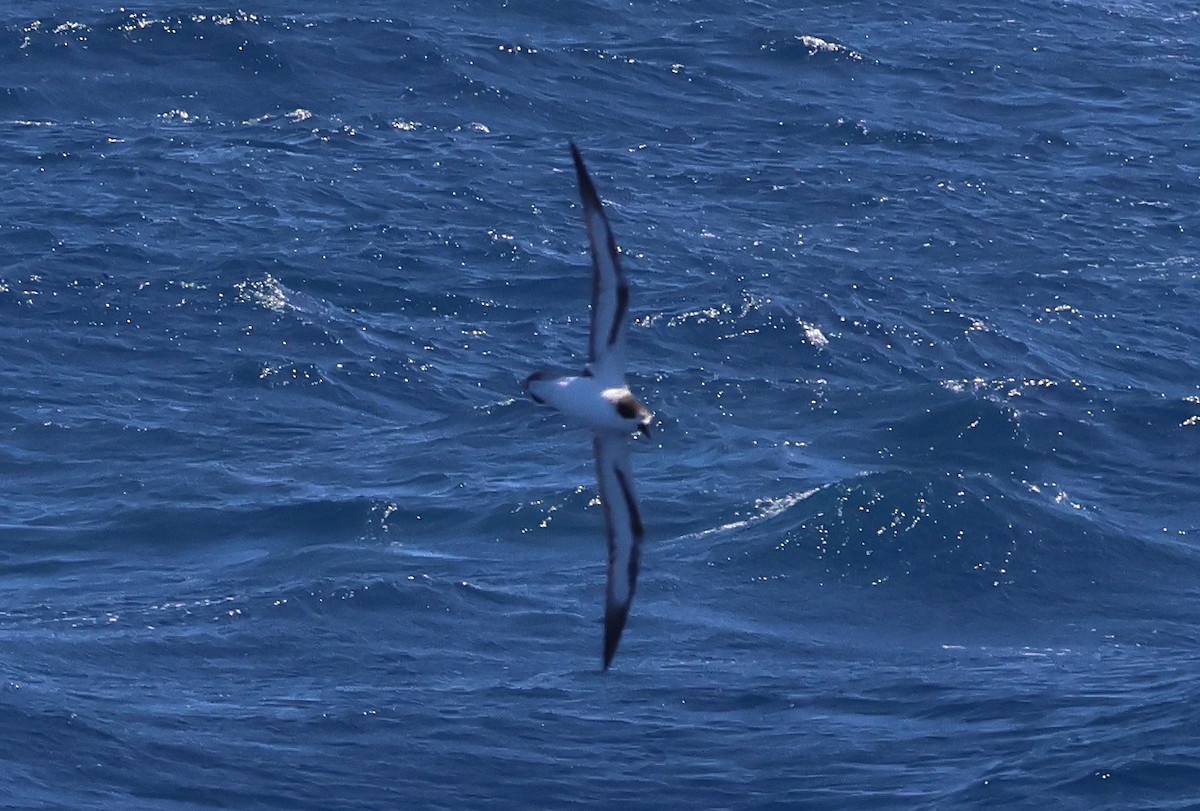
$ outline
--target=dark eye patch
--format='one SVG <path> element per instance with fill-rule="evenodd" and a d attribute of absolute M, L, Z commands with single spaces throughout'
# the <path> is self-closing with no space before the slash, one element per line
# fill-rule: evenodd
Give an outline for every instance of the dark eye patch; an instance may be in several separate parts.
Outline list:
<path fill-rule="evenodd" d="M 625 398 L 616 402 L 618 413 L 622 418 L 629 419 L 633 419 L 639 414 L 635 403 L 631 398 Z"/>

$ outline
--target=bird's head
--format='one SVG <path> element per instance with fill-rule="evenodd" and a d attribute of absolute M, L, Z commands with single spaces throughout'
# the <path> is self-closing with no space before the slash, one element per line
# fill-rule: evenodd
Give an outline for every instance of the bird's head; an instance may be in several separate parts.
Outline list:
<path fill-rule="evenodd" d="M 628 394 L 616 402 L 617 410 L 621 417 L 635 423 L 637 431 L 649 437 L 651 434 L 649 425 L 653 418 L 653 413 L 636 399 L 632 394 Z"/>

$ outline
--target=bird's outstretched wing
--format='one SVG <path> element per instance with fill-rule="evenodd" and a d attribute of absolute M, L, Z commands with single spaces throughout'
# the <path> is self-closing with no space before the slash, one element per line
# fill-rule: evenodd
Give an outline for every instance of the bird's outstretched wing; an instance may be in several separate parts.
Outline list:
<path fill-rule="evenodd" d="M 607 529 L 607 576 L 604 645 L 604 669 L 609 668 L 626 622 L 637 579 L 643 535 L 643 528 L 632 485 L 628 439 L 620 434 L 596 433 L 593 441 L 597 478 Z"/>
<path fill-rule="evenodd" d="M 602 382 L 620 385 L 623 380 L 625 365 L 625 337 L 627 322 L 629 287 L 621 265 L 617 246 L 599 197 L 576 146 L 572 142 L 571 150 L 578 179 L 584 222 L 589 242 L 592 261 L 591 323 L 589 349 L 589 371 Z"/>

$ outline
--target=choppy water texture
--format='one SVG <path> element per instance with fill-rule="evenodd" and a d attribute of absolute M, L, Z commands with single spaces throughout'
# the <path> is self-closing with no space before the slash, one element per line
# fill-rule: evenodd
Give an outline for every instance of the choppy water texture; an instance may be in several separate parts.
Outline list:
<path fill-rule="evenodd" d="M 1195 473 L 1200 450 L 1199 204 L 1200 18 L 1188 3 L 837 3 L 791 11 L 785 3 L 502 2 L 288 4 L 265 0 L 237 12 L 159 3 L 82 14 L 48 2 L 8 5 L 0 17 L 0 603 L 0 794 L 4 807 L 93 809 L 645 808 L 1177 808 L 1200 802 L 1200 520 Z M 544 363 L 576 368 L 584 359 L 588 267 L 566 142 L 575 138 L 591 164 L 634 278 L 631 382 L 660 420 L 634 453 L 648 542 L 639 594 L 613 671 L 600 673 L 603 538 L 587 437 L 523 398 L 519 380 Z"/>

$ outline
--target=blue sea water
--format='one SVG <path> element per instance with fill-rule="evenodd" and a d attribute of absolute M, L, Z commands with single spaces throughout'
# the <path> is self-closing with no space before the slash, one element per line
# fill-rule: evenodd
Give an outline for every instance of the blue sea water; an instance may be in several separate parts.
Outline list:
<path fill-rule="evenodd" d="M 1200 362 L 1200 12 L 1182 2 L 926 3 L 625 2 L 257 3 L 240 8 L 156 2 L 84 12 L 58 1 L 5 5 L 0 27 L 0 807 L 41 809 L 724 808 L 1200 808 Z M 579 143 L 605 200 L 633 281 L 630 383 L 658 415 L 652 440 L 634 444 L 638 491 L 648 535 L 638 594 L 613 670 L 600 672 L 604 544 L 588 439 L 521 395 L 520 380 L 538 366 L 579 367 L 586 353 L 588 263 L 567 144 Z"/>

